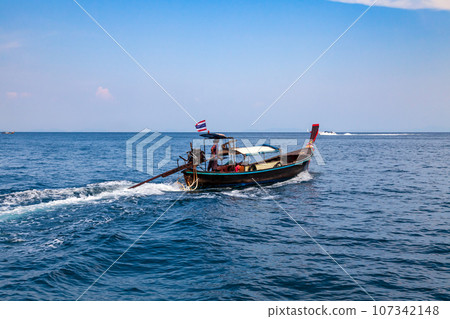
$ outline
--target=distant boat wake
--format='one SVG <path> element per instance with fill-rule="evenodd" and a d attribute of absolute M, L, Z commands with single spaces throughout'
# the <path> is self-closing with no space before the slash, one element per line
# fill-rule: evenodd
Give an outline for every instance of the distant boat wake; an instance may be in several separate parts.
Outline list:
<path fill-rule="evenodd" d="M 398 136 L 413 135 L 415 134 L 407 133 L 334 133 L 333 131 L 333 134 L 329 134 L 325 133 L 320 135 L 331 136 Z"/>
<path fill-rule="evenodd" d="M 407 133 L 347 133 L 343 134 L 337 134 L 340 135 L 356 135 L 373 136 L 396 136 L 409 135 L 413 135 L 415 134 Z"/>

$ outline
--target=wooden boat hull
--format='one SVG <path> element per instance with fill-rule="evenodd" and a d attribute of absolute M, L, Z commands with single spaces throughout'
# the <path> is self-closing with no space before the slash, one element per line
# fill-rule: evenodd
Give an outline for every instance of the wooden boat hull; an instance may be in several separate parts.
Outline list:
<path fill-rule="evenodd" d="M 293 178 L 301 172 L 307 170 L 309 165 L 310 160 L 274 168 L 257 171 L 247 172 L 212 172 L 198 171 L 196 172 L 198 180 L 198 188 L 208 188 L 231 187 L 235 187 L 253 185 L 257 183 L 261 184 L 274 183 L 284 181 Z M 188 169 L 183 171 L 184 178 L 187 185 L 191 185 L 195 181 L 194 177 L 194 173 L 192 169 Z"/>
<path fill-rule="evenodd" d="M 205 146 L 203 150 L 200 148 L 194 149 L 191 142 L 191 149 L 187 154 L 187 159 L 180 156 L 185 162 L 184 164 L 132 186 L 128 188 L 138 187 L 157 178 L 168 176 L 181 171 L 184 177 L 187 186 L 184 190 L 194 190 L 198 188 L 236 187 L 260 184 L 274 183 L 290 179 L 297 175 L 301 172 L 307 170 L 314 151 L 314 143 L 318 133 L 319 128 L 319 124 L 313 124 L 309 141 L 304 148 L 285 153 L 282 149 L 267 145 L 263 145 L 256 147 L 250 147 L 236 148 L 236 139 L 217 133 L 210 133 L 210 132 L 200 135 L 206 139 L 213 139 L 216 148 L 212 148 L 211 156 L 208 163 L 208 169 L 206 165 Z M 248 156 L 259 155 L 270 152 L 280 153 L 266 160 L 252 162 Z M 218 140 L 228 140 L 228 142 L 222 144 L 222 150 L 217 151 Z M 228 162 L 218 165 L 218 160 L 223 161 L 224 157 L 228 157 Z M 236 159 L 236 154 L 241 154 L 244 158 L 238 162 Z"/>

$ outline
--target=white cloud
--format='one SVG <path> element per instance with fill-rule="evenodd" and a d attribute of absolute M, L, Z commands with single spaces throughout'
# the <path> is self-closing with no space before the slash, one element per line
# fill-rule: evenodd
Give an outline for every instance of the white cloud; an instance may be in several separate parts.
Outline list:
<path fill-rule="evenodd" d="M 99 98 L 105 100 L 110 100 L 114 98 L 107 88 L 102 88 L 104 87 L 100 86 L 97 89 L 96 94 L 97 98 Z"/>
<path fill-rule="evenodd" d="M 2 44 L 0 44 L 0 52 L 3 51 L 5 51 L 21 47 L 21 44 L 17 41 L 11 41 L 13 42 L 9 42 Z"/>
<path fill-rule="evenodd" d="M 29 97 L 32 95 L 28 92 L 22 92 L 8 91 L 7 93 L 6 91 L 6 96 L 8 99 L 12 99 L 25 98 Z"/>
<path fill-rule="evenodd" d="M 378 0 L 374 6 L 380 6 L 396 8 L 407 9 L 425 9 L 446 10 L 450 10 L 450 0 Z M 358 4 L 371 5 L 375 0 L 330 0 L 330 1 L 346 3 Z"/>
<path fill-rule="evenodd" d="M 6 92 L 6 94 L 7 98 L 12 99 L 14 99 L 18 98 L 19 94 L 16 92 L 15 92 L 9 91 L 11 92 Z"/>

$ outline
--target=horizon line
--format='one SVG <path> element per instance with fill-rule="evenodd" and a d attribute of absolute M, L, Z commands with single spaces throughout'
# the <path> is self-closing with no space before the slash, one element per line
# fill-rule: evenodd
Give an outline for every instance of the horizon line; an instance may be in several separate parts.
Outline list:
<path fill-rule="evenodd" d="M 24 133 L 137 133 L 141 131 L 1 131 L 0 135 L 9 135 L 7 134 L 2 134 L 5 132 Z M 450 133 L 450 130 L 446 131 L 442 130 L 429 131 L 416 130 L 412 131 L 333 131 L 333 132 L 342 134 L 349 133 Z M 235 133 L 303 133 L 310 134 L 306 131 L 273 131 L 267 130 L 269 131 L 216 131 L 214 132 Z M 183 133 L 202 134 L 198 132 L 186 131 L 167 131 L 151 130 L 151 131 L 163 133 Z"/>

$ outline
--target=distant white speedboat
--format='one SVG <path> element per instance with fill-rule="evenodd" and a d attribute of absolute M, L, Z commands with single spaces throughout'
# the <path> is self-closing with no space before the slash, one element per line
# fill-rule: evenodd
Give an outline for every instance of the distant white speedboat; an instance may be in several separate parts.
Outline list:
<path fill-rule="evenodd" d="M 337 135 L 337 133 L 333 131 L 323 131 L 318 133 L 320 134 L 318 135 Z"/>

